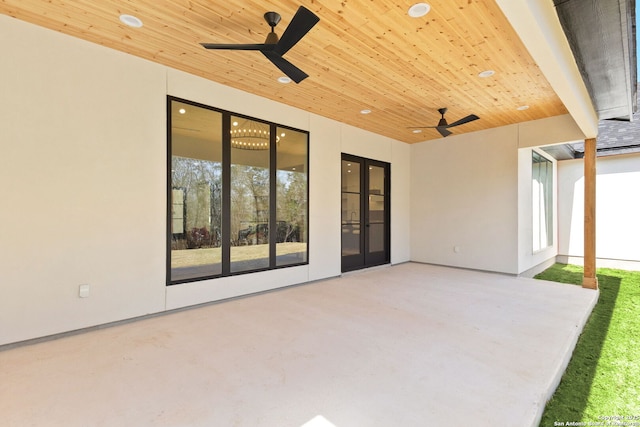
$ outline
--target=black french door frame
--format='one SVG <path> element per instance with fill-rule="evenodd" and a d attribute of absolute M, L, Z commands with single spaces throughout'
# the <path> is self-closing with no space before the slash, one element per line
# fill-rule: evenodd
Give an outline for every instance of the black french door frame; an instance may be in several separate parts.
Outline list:
<path fill-rule="evenodd" d="M 390 164 L 388 163 L 342 153 L 342 189 L 341 226 L 342 272 L 346 272 L 390 263 Z M 359 173 L 358 179 L 350 174 Z"/>

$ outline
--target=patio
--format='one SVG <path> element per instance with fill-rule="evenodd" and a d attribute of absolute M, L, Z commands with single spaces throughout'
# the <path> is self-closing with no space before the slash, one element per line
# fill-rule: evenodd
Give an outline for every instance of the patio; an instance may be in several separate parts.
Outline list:
<path fill-rule="evenodd" d="M 598 297 L 598 292 L 574 286 L 503 275 L 414 263 L 408 263 L 348 274 L 341 277 L 129 322 L 28 345 L 0 347 L 0 412 L 5 426 L 41 425 L 162 426 L 321 426 L 325 427 L 459 425 L 489 426 L 500 425 L 536 426 L 545 403 L 559 381 L 578 336 Z"/>

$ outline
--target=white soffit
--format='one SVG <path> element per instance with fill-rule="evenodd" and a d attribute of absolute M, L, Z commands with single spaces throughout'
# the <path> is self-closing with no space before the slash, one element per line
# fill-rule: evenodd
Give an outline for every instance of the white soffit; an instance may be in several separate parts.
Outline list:
<path fill-rule="evenodd" d="M 566 107 L 586 138 L 595 138 L 598 133 L 598 116 L 595 110 L 553 5 L 553 1 L 527 0 L 495 0 L 548 81 Z"/>

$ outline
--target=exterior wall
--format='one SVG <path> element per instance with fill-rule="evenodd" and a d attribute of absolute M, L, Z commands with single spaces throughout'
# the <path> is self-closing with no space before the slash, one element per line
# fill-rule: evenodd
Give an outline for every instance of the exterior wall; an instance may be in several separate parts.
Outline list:
<path fill-rule="evenodd" d="M 411 160 L 411 182 L 412 194 L 411 217 L 411 257 L 413 261 L 516 274 L 518 265 L 518 127 L 514 125 L 458 136 L 449 137 L 412 145 Z"/>
<path fill-rule="evenodd" d="M 0 15 L 3 55 L 11 60 L 3 63 L 1 84 L 0 167 L 2 209 L 0 213 L 0 345 L 35 338 L 182 307 L 339 275 L 340 271 L 340 153 L 347 152 L 392 163 L 392 262 L 409 261 L 409 148 L 405 144 L 109 49 Z M 166 95 L 171 95 L 310 131 L 310 265 L 166 287 Z M 80 284 L 90 284 L 90 297 L 78 298 Z"/>
<path fill-rule="evenodd" d="M 559 143 L 582 142 L 585 138 L 583 134 L 571 116 L 567 114 L 559 116 L 519 123 L 518 142 L 518 148 L 531 148 L 557 144 Z"/>
<path fill-rule="evenodd" d="M 391 223 L 392 227 L 391 244 L 392 248 L 391 257 L 392 264 L 396 264 L 409 261 L 411 259 L 410 244 L 413 229 L 411 221 L 411 207 L 412 199 L 411 176 L 411 146 L 407 144 L 394 142 L 392 145 L 391 184 Z"/>
<path fill-rule="evenodd" d="M 638 242 L 640 235 L 640 223 L 637 218 L 640 211 L 640 199 L 637 192 L 640 187 L 640 154 L 621 155 L 601 157 L 597 158 L 596 197 L 596 246 L 597 266 L 640 270 L 640 246 Z M 558 205 L 559 221 L 559 261 L 577 264 L 581 264 L 584 253 L 584 232 L 583 228 L 584 208 L 584 167 L 582 159 L 558 162 L 559 188 L 559 201 Z"/>
<path fill-rule="evenodd" d="M 18 341 L 161 311 L 165 305 L 164 279 L 165 250 L 166 134 L 166 71 L 153 64 L 0 15 L 3 57 L 12 59 L 3 61 L 0 82 L 0 116 L 2 120 L 0 127 L 0 172 L 2 209 L 0 213 L 0 344 Z M 90 284 L 90 298 L 78 299 L 78 286 Z"/>
<path fill-rule="evenodd" d="M 437 140 L 412 145 L 411 182 L 412 193 L 411 216 L 411 257 L 413 261 L 531 276 L 544 266 L 554 262 L 558 249 L 558 238 L 551 247 L 533 253 L 532 237 L 531 152 L 535 149 L 554 163 L 554 182 L 558 181 L 557 162 L 545 153 L 533 146 L 578 140 L 584 138 L 570 116 L 565 115 Z M 557 209 L 554 218 L 554 235 L 557 235 L 557 221 Z M 557 187 L 553 195 L 555 205 L 558 198 Z"/>

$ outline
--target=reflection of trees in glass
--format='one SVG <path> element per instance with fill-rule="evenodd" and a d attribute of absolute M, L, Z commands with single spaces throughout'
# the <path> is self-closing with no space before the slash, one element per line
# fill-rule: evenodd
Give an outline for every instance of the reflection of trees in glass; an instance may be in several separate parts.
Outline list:
<path fill-rule="evenodd" d="M 174 156 L 172 156 L 172 187 L 184 189 L 185 194 L 186 228 L 183 242 L 174 242 L 176 249 L 183 245 L 187 248 L 219 247 L 221 243 L 221 225 L 222 215 L 221 211 L 222 169 L 220 163 Z"/>
<path fill-rule="evenodd" d="M 177 283 L 203 277 L 212 277 L 306 262 L 308 233 L 307 194 L 308 132 L 299 131 L 209 108 L 174 99 L 171 102 L 171 135 L 169 139 L 171 150 L 171 165 L 170 188 L 168 192 L 170 255 L 170 283 Z M 225 123 L 231 128 L 231 141 L 224 135 Z M 257 139 L 262 142 L 247 146 L 248 141 Z M 221 182 L 224 158 L 225 183 Z M 277 135 L 274 145 L 271 136 Z M 279 243 L 271 246 L 271 241 Z"/>
<path fill-rule="evenodd" d="M 231 237 L 233 245 L 240 245 L 263 244 L 268 243 L 269 205 L 269 169 L 243 165 L 232 165 L 231 170 Z"/>
<path fill-rule="evenodd" d="M 307 188 L 306 175 L 303 173 L 279 170 L 277 173 L 277 219 L 278 223 L 277 242 L 296 242 L 305 241 L 304 236 L 300 236 L 301 230 L 306 230 L 305 223 L 307 208 Z"/>

